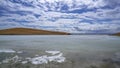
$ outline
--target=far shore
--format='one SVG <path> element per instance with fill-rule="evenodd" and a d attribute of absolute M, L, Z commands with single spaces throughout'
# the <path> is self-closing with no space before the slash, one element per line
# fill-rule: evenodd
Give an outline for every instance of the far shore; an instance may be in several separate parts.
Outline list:
<path fill-rule="evenodd" d="M 114 33 L 116 34 L 111 34 L 114 36 L 120 36 L 120 33 Z"/>
<path fill-rule="evenodd" d="M 43 30 L 36 29 L 26 28 L 12 28 L 8 29 L 0 30 L 0 35 L 70 35 L 70 33 L 64 32 L 53 31 Z"/>
<path fill-rule="evenodd" d="M 111 34 L 107 33 L 71 33 L 63 32 L 55 31 L 43 30 L 39 29 L 25 28 L 8 28 L 10 29 L 6 29 L 0 30 L 0 35 L 105 35 L 116 36 L 120 36 L 120 33 Z"/>

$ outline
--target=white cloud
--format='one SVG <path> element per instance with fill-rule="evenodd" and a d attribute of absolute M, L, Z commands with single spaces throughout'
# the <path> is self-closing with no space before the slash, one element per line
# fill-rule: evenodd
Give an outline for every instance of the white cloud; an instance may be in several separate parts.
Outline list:
<path fill-rule="evenodd" d="M 87 32 L 88 30 L 92 31 L 97 30 L 107 30 L 112 32 L 118 30 L 116 29 L 120 28 L 120 9 L 119 7 L 115 7 L 114 9 L 102 9 L 101 7 L 105 6 L 108 4 L 103 1 L 105 0 L 94 0 L 96 1 L 90 0 L 20 0 L 27 3 L 32 3 L 30 4 L 34 6 L 33 7 L 23 6 L 23 5 L 19 3 L 15 3 L 8 1 L 4 0 L 0 0 L 0 6 L 6 7 L 4 8 L 9 11 L 4 11 L 4 14 L 5 16 L 0 17 L 0 25 L 4 24 L 7 24 L 8 27 L 15 27 L 19 26 L 26 27 L 34 27 L 39 28 L 41 29 L 42 27 L 39 26 L 48 26 L 51 28 L 44 28 L 45 29 L 52 30 L 56 30 L 70 32 Z M 61 10 L 62 6 L 66 4 L 69 7 L 68 12 L 70 9 L 70 11 L 74 10 L 81 9 L 82 12 L 82 8 L 87 6 L 86 10 L 87 9 L 90 9 L 97 8 L 96 11 L 89 11 L 81 13 L 62 13 Z M 21 15 L 18 13 L 16 12 L 21 11 L 25 12 L 26 10 L 26 14 L 25 15 Z M 18 21 L 28 21 L 28 23 L 26 22 L 27 23 L 16 22 Z M 39 17 L 35 17 L 34 14 L 37 14 L 41 16 Z M 6 26 L 4 25 L 5 26 L 0 26 L 0 28 L 6 28 Z M 104 21 L 108 19 L 108 20 L 110 19 L 112 21 Z M 75 27 L 78 27 L 79 29 L 78 31 Z M 47 1 L 50 4 L 46 4 Z M 50 9 L 53 11 L 48 11 Z M 59 1 L 59 5 L 57 4 Z M 55 8 L 58 7 L 58 9 Z M 11 21 L 8 20 L 12 19 L 11 20 Z M 15 19 L 17 21 L 14 21 Z M 92 24 L 90 23 L 91 21 L 92 23 Z M 15 13 L 10 13 L 13 12 Z M 13 18 L 14 20 L 12 20 Z M 41 6 L 43 7 L 40 7 Z M 45 12 L 46 11 L 48 12 Z M 31 13 L 28 13 L 29 12 Z M 79 31 L 80 30 L 82 31 Z M 112 30 L 114 31 L 111 31 Z"/>

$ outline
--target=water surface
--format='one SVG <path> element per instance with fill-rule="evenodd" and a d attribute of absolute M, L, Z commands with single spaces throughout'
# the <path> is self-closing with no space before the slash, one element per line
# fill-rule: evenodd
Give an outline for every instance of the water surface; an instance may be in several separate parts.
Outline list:
<path fill-rule="evenodd" d="M 67 61 L 72 61 L 76 63 L 75 67 L 81 65 L 81 67 L 87 64 L 93 64 L 98 62 L 98 63 L 102 61 L 103 59 L 110 58 L 116 53 L 120 53 L 120 37 L 115 36 L 101 35 L 1 35 L 0 38 L 0 49 L 12 49 L 17 51 L 18 49 L 19 51 L 22 50 L 28 52 L 30 54 L 39 54 L 43 52 L 41 51 L 51 50 L 55 50 L 63 52 L 65 57 L 67 58 Z"/>

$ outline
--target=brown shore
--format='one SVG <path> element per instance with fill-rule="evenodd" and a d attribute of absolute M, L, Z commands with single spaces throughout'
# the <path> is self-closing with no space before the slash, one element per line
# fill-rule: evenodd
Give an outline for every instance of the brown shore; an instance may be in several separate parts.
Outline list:
<path fill-rule="evenodd" d="M 70 35 L 70 33 L 64 32 L 51 31 L 45 30 L 34 29 L 28 28 L 9 28 L 11 29 L 6 29 L 0 30 L 0 35 Z"/>
<path fill-rule="evenodd" d="M 120 32 L 119 33 L 111 34 L 115 36 L 120 36 Z"/>

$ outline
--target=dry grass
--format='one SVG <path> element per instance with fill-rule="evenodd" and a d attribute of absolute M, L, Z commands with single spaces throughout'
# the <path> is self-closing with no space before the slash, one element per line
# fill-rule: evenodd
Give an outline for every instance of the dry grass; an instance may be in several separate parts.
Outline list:
<path fill-rule="evenodd" d="M 112 35 L 119 36 L 120 36 L 120 33 L 117 33 L 115 34 Z"/>
<path fill-rule="evenodd" d="M 12 29 L 8 29 L 0 30 L 0 35 L 69 35 L 71 33 L 61 32 L 54 31 L 40 30 L 36 29 L 24 28 L 10 28 Z"/>

